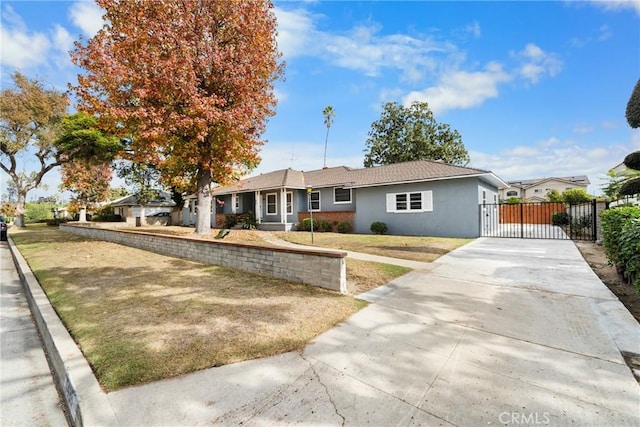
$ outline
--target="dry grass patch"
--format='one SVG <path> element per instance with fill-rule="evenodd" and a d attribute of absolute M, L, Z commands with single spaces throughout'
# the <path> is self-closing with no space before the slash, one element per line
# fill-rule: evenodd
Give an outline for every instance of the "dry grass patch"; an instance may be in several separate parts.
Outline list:
<path fill-rule="evenodd" d="M 347 285 L 349 294 L 359 294 L 376 288 L 389 282 L 398 277 L 407 273 L 412 270 L 406 267 L 347 258 L 346 264 L 347 276 Z"/>
<path fill-rule="evenodd" d="M 318 246 L 390 257 L 425 262 L 431 262 L 448 252 L 472 241 L 473 239 L 448 238 L 413 236 L 378 235 L 329 233 L 314 233 L 314 244 Z M 280 238 L 287 241 L 306 245 L 310 245 L 311 239 L 309 232 L 279 232 L 275 234 Z"/>
<path fill-rule="evenodd" d="M 317 288 L 230 269 L 168 257 L 136 249 L 64 233 L 54 228 L 31 227 L 11 234 L 65 324 L 80 346 L 104 388 L 110 390 L 161 379 L 201 369 L 300 349 L 311 339 L 347 318 L 366 304 L 353 298 Z"/>

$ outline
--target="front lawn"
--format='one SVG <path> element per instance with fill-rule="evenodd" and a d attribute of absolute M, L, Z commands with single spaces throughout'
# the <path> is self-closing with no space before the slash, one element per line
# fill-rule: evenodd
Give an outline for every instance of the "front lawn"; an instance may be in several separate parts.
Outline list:
<path fill-rule="evenodd" d="M 403 259 L 426 262 L 430 262 L 451 251 L 472 241 L 474 239 L 447 238 L 414 236 L 379 235 L 365 234 L 319 233 L 314 233 L 314 245 L 324 247 Z M 307 245 L 311 245 L 311 234 L 307 232 L 279 232 L 275 234 L 280 238 L 289 242 Z"/>
<path fill-rule="evenodd" d="M 23 230 L 12 230 L 10 234 L 25 257 L 56 310 L 89 361 L 102 385 L 107 391 L 170 377 L 210 367 L 301 349 L 311 339 L 347 318 L 367 304 L 363 301 L 318 288 L 215 266 L 160 255 L 107 242 L 97 241 L 62 232 L 54 228 L 33 225 Z"/>

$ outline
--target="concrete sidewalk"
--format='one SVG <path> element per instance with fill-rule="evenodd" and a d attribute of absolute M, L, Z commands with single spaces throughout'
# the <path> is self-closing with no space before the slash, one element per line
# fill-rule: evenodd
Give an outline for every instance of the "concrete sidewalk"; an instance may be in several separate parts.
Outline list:
<path fill-rule="evenodd" d="M 571 241 L 555 241 L 481 238 L 440 258 L 426 270 L 416 270 L 360 297 L 372 303 L 340 325 L 319 336 L 302 351 L 225 366 L 106 394 L 100 409 L 116 414 L 110 425 L 288 425 L 481 425 L 640 426 L 640 388 L 620 354 L 620 350 L 640 353 L 640 326 L 590 269 Z"/>
<path fill-rule="evenodd" d="M 0 426 L 63 426 L 67 424 L 61 404 L 36 327 L 32 319 L 25 294 L 10 253 L 7 242 L 0 242 L 0 399 Z"/>

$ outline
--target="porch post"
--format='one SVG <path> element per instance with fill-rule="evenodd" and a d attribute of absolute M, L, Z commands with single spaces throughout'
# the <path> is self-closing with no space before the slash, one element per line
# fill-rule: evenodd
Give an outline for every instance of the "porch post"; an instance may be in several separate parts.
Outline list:
<path fill-rule="evenodd" d="M 236 208 L 236 202 L 238 195 L 235 193 L 234 192 L 231 196 L 231 211 L 234 215 L 235 214 L 237 213 Z"/>
<path fill-rule="evenodd" d="M 284 225 L 285 224 L 287 223 L 286 202 L 286 189 L 282 187 L 281 192 L 281 221 Z"/>
<path fill-rule="evenodd" d="M 255 196 L 255 208 L 256 212 L 255 213 L 256 221 L 257 223 L 261 223 L 262 216 L 261 201 L 261 193 L 260 191 L 256 191 Z"/>

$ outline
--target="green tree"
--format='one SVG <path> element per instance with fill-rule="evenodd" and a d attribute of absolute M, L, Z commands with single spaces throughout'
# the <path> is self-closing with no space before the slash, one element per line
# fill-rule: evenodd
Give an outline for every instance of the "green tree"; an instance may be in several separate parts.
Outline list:
<path fill-rule="evenodd" d="M 572 189 L 566 190 L 562 193 L 562 198 L 564 202 L 571 205 L 576 204 L 586 203 L 592 201 L 594 197 L 590 195 L 583 189 Z"/>
<path fill-rule="evenodd" d="M 634 88 L 627 104 L 626 111 L 626 119 L 631 128 L 635 129 L 640 127 L 640 78 Z M 628 196 L 632 196 L 640 194 L 640 176 L 632 175 L 621 184 L 619 191 L 621 195 Z M 624 160 L 625 166 L 632 171 L 636 171 L 640 170 L 640 151 L 635 151 L 626 156 Z"/>
<path fill-rule="evenodd" d="M 82 112 L 77 113 L 63 118 L 62 133 L 56 142 L 57 146 L 64 152 L 63 156 L 68 157 L 72 152 L 74 156 L 62 164 L 62 180 L 61 189 L 74 193 L 73 204 L 79 207 L 80 214 L 79 221 L 85 223 L 87 207 L 99 202 L 106 201 L 109 196 L 109 185 L 112 175 L 111 163 L 122 147 L 119 139 L 110 135 L 106 135 L 98 128 L 97 119 Z"/>
<path fill-rule="evenodd" d="M 635 129 L 640 127 L 640 80 L 639 78 L 636 84 L 627 103 L 625 115 L 628 123 L 630 127 Z"/>
<path fill-rule="evenodd" d="M 546 199 L 550 202 L 563 202 L 563 197 L 557 190 L 553 189 L 546 194 Z"/>
<path fill-rule="evenodd" d="M 22 228 L 25 224 L 25 207 L 27 192 L 39 187 L 45 174 L 71 158 L 65 155 L 64 150 L 55 144 L 61 129 L 62 119 L 65 115 L 68 102 L 66 95 L 53 89 L 46 89 L 43 83 L 37 80 L 28 78 L 17 72 L 12 77 L 15 88 L 3 89 L 0 95 L 0 167 L 11 179 L 15 186 L 17 199 L 15 225 Z M 19 165 L 19 159 L 33 157 L 37 166 L 33 172 L 26 172 L 24 165 Z"/>
<path fill-rule="evenodd" d="M 335 112 L 332 106 L 329 105 L 323 109 L 322 113 L 324 117 L 324 123 L 327 129 L 325 140 L 324 155 L 323 167 L 325 168 L 327 167 L 326 160 L 327 147 L 329 132 L 331 126 L 333 122 L 333 118 L 335 117 Z"/>
<path fill-rule="evenodd" d="M 158 190 L 154 188 L 159 177 L 160 173 L 153 164 L 149 163 L 136 162 L 132 161 L 125 161 L 120 164 L 118 168 L 118 176 L 124 179 L 125 183 L 133 189 L 132 194 L 136 197 L 137 201 L 140 206 L 140 211 L 141 225 L 145 225 L 145 208 L 151 200 L 157 199 L 159 194 Z"/>
<path fill-rule="evenodd" d="M 125 188 L 121 187 L 117 187 L 115 188 L 110 188 L 109 191 L 109 200 L 115 200 L 129 195 L 129 191 Z"/>
<path fill-rule="evenodd" d="M 364 165 L 366 167 L 404 162 L 414 160 L 441 160 L 448 164 L 465 165 L 469 164 L 469 155 L 463 144 L 461 136 L 457 130 L 452 130 L 448 124 L 438 123 L 435 119 L 427 103 L 421 102 L 414 102 L 408 108 L 393 102 L 389 102 L 384 105 L 383 111 L 380 119 L 372 123 L 366 143 Z"/>
<path fill-rule="evenodd" d="M 26 223 L 30 223 L 45 222 L 46 220 L 53 219 L 54 215 L 53 212 L 56 207 L 56 204 L 52 202 L 38 202 L 34 203 L 25 203 L 25 213 L 24 218 Z"/>
<path fill-rule="evenodd" d="M 154 164 L 162 174 L 162 180 L 166 187 L 178 186 L 183 190 L 196 191 L 199 209 L 196 220 L 196 234 L 209 234 L 211 221 L 212 184 L 232 181 L 254 168 L 259 162 L 258 151 L 268 118 L 275 113 L 276 100 L 272 85 L 283 73 L 276 41 L 277 22 L 270 0 L 238 1 L 191 0 L 187 1 L 163 0 L 143 1 L 98 0 L 97 4 L 105 10 L 105 26 L 85 45 L 78 43 L 72 55 L 73 62 L 87 71 L 78 77 L 78 86 L 73 88 L 83 109 L 100 116 L 102 125 L 124 137 L 136 136 L 132 146 L 135 163 Z"/>

